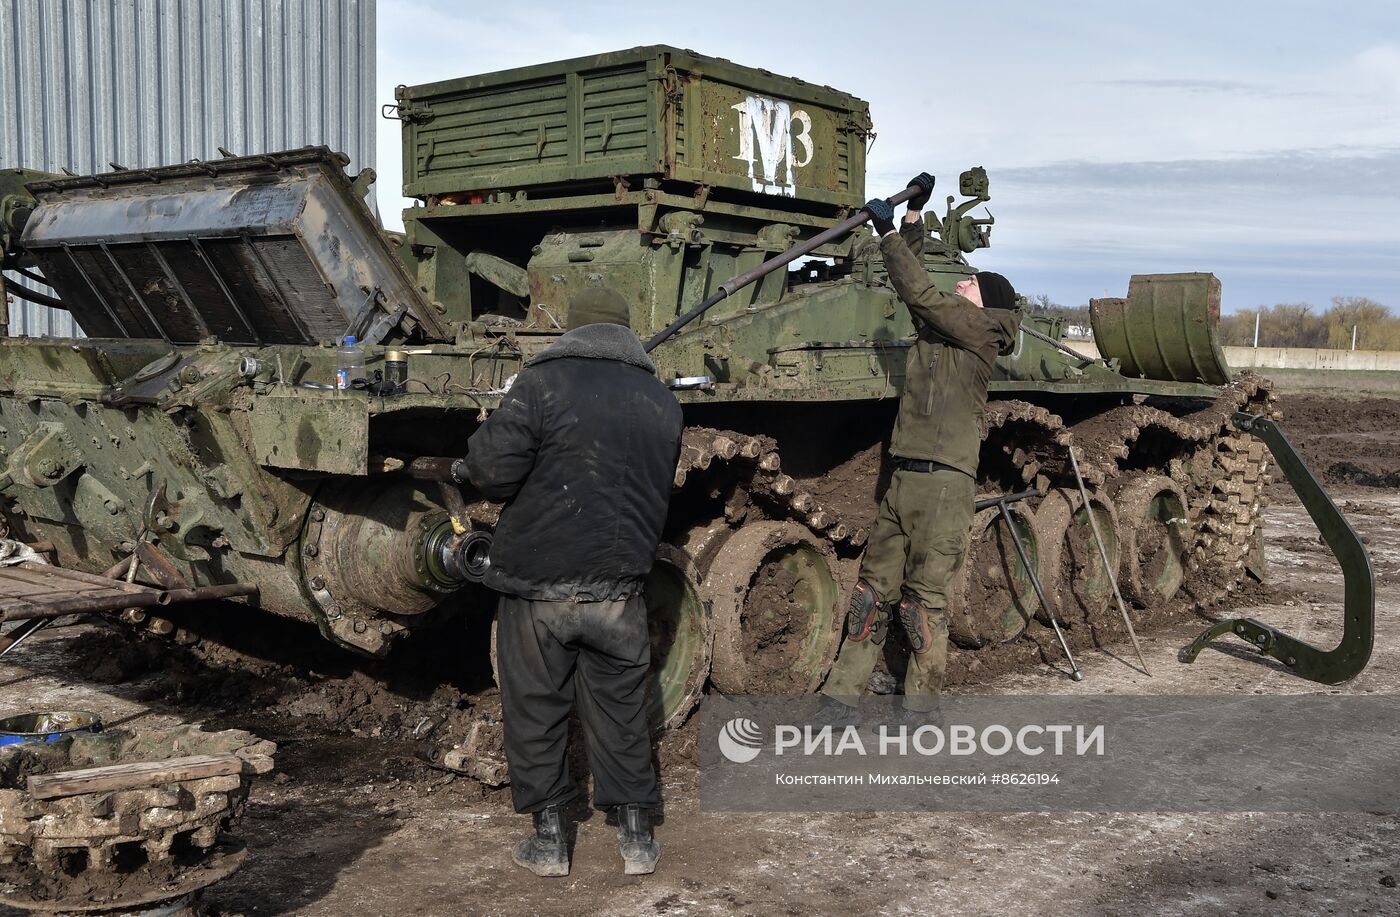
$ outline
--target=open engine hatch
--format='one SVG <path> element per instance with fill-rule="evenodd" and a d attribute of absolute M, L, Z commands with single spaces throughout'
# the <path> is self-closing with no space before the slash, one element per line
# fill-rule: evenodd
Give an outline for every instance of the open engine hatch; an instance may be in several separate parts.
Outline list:
<path fill-rule="evenodd" d="M 284 152 L 35 182 L 27 186 L 38 202 L 26 224 L 21 243 L 32 254 L 85 333 L 92 337 L 161 338 L 176 345 L 194 343 L 211 336 L 232 344 L 311 344 L 367 330 L 378 317 L 381 332 L 395 322 L 429 340 L 444 340 L 449 334 L 398 260 L 344 169 L 349 160 L 323 146 Z"/>

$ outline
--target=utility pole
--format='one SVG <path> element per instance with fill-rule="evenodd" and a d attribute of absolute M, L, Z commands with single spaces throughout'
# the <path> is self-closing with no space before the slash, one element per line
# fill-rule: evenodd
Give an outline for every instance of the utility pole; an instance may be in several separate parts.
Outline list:
<path fill-rule="evenodd" d="M 1352 351 L 1356 351 L 1357 343 L 1358 325 L 1354 324 L 1353 329 L 1352 341 L 1351 348 Z"/>
<path fill-rule="evenodd" d="M 1253 347 L 1257 349 L 1259 345 L 1260 327 L 1262 312 L 1263 309 L 1256 311 L 1256 316 Z"/>

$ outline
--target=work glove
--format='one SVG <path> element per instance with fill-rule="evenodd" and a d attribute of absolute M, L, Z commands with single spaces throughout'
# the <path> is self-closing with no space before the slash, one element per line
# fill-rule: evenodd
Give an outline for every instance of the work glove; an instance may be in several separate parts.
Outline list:
<path fill-rule="evenodd" d="M 913 211 L 920 211 L 928 204 L 935 182 L 934 177 L 926 172 L 921 172 L 908 182 L 908 186 L 913 187 L 917 186 L 921 192 L 908 200 L 908 210 Z"/>
<path fill-rule="evenodd" d="M 872 199 L 865 204 L 863 209 L 870 214 L 870 221 L 876 232 L 877 236 L 882 236 L 894 230 L 894 208 L 884 199 Z"/>

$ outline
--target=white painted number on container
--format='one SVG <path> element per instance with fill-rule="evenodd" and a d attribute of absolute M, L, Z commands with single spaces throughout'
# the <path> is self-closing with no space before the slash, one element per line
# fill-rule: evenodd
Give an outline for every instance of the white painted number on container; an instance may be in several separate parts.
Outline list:
<path fill-rule="evenodd" d="M 795 170 L 810 163 L 814 154 L 811 116 L 804 110 L 793 111 L 787 102 L 751 96 L 731 107 L 738 112 L 739 128 L 739 153 L 734 158 L 745 163 L 755 191 L 791 196 L 795 193 Z M 796 158 L 796 146 L 801 146 L 801 159 Z"/>

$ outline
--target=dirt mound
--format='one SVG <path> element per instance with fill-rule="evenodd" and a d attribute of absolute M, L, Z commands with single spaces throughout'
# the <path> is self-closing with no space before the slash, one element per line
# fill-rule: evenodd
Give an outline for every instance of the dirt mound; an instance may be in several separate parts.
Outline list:
<path fill-rule="evenodd" d="M 1321 475 L 1326 483 L 1387 488 L 1400 487 L 1400 399 L 1364 398 L 1342 402 L 1335 398 L 1316 395 L 1283 395 L 1278 403 L 1283 415 L 1280 422 L 1290 440 L 1301 453 L 1310 469 Z"/>
<path fill-rule="evenodd" d="M 1370 487 L 1393 488 L 1400 487 L 1400 471 L 1378 472 L 1349 461 L 1335 462 L 1326 471 L 1327 478 L 1338 482 Z"/>

